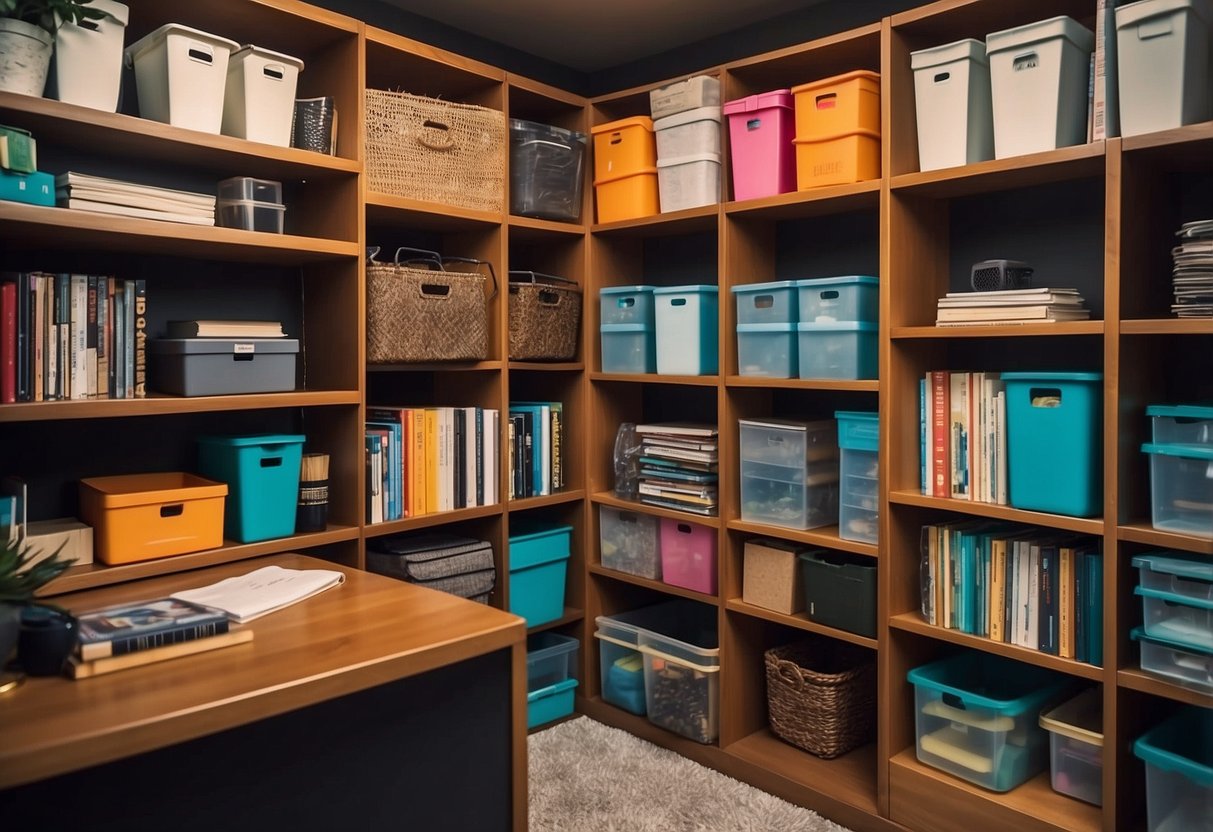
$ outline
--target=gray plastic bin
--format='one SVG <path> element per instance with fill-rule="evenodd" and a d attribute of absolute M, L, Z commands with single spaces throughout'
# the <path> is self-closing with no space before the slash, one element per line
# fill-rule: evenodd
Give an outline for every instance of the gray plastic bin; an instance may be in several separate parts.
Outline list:
<path fill-rule="evenodd" d="M 183 396 L 204 396 L 294 391 L 295 387 L 295 370 L 299 344 L 297 339 L 273 338 L 232 339 L 214 338 L 190 338 L 186 339 L 160 339 L 149 341 L 151 386 L 157 392 Z"/>

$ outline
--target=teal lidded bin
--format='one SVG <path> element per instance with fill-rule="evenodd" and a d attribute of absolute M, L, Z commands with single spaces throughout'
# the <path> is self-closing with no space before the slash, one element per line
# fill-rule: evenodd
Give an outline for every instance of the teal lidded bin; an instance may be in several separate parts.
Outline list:
<path fill-rule="evenodd" d="M 204 437 L 199 439 L 199 473 L 204 477 L 229 484 L 224 513 L 224 534 L 226 538 L 246 543 L 294 535 L 303 443 L 307 437 L 300 435 L 273 434 L 244 436 Z"/>
<path fill-rule="evenodd" d="M 549 631 L 530 635 L 527 640 L 527 651 L 528 729 L 568 716 L 573 712 L 574 700 L 574 691 L 578 684 L 575 674 L 579 643 L 577 639 Z"/>
<path fill-rule="evenodd" d="M 1083 372 L 1009 372 L 1001 374 L 1006 386 L 1009 501 L 1014 508 L 1081 517 L 1090 517 L 1102 514 L 1102 374 Z"/>
<path fill-rule="evenodd" d="M 1208 829 L 1213 815 L 1213 742 L 1208 741 L 1213 734 L 1213 710 L 1181 705 L 1173 715 L 1137 739 L 1133 746 L 1134 755 L 1145 763 L 1147 822 L 1148 832 L 1174 832 Z"/>
<path fill-rule="evenodd" d="M 564 608 L 567 562 L 570 555 L 570 539 L 572 527 L 565 526 L 530 530 L 510 537 L 508 553 L 510 612 L 525 618 L 529 627 L 559 619 L 564 613 Z"/>

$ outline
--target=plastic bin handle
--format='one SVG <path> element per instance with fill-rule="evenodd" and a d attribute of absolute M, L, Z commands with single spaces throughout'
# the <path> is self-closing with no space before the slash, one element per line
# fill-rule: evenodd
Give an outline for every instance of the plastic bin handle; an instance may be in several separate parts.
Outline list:
<path fill-rule="evenodd" d="M 1143 41 L 1162 36 L 1170 35 L 1173 31 L 1171 14 L 1150 19 L 1143 20 L 1137 27 L 1138 38 Z"/>
<path fill-rule="evenodd" d="M 1028 389 L 1029 401 L 1032 407 L 1037 408 L 1057 408 L 1061 407 L 1063 403 L 1062 392 L 1060 388 L 1033 388 Z"/>
<path fill-rule="evenodd" d="M 678 665 L 693 668 L 698 671 L 706 673 L 712 673 L 720 671 L 719 665 L 715 666 L 702 666 L 687 658 L 674 656 L 647 645 L 636 645 L 634 649 L 651 656 L 672 662 Z"/>
<path fill-rule="evenodd" d="M 1032 51 L 1014 57 L 1012 64 L 1013 71 L 1022 71 L 1037 68 L 1040 64 L 1038 52 Z"/>
<path fill-rule="evenodd" d="M 263 67 L 263 74 L 269 78 L 278 81 L 283 81 L 285 77 L 285 67 L 281 64 L 268 64 Z"/>
<path fill-rule="evenodd" d="M 569 151 L 573 149 L 572 146 L 562 143 L 539 139 L 534 139 L 523 143 L 522 147 L 528 147 L 532 145 L 543 145 L 552 147 L 564 151 Z"/>
<path fill-rule="evenodd" d="M 190 60 L 209 65 L 213 65 L 214 57 L 213 48 L 209 45 L 199 41 L 192 41 L 187 50 L 187 55 Z"/>
<path fill-rule="evenodd" d="M 935 74 L 933 78 L 933 83 L 939 84 L 948 81 L 951 77 L 951 73 L 946 71 Z"/>
<path fill-rule="evenodd" d="M 438 152 L 446 152 L 455 149 L 456 145 L 448 125 L 427 118 L 422 127 L 432 131 L 435 135 L 444 137 L 446 141 L 440 142 L 436 141 L 423 132 L 416 137 L 417 142 L 428 149 Z"/>

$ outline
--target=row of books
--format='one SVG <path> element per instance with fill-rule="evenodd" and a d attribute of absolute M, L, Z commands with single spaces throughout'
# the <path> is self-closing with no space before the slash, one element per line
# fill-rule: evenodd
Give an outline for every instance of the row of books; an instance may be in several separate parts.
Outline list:
<path fill-rule="evenodd" d="M 146 367 L 147 302 L 145 281 L 92 275 L 33 273 L 6 273 L 0 277 L 0 403 L 99 398 L 141 398 L 145 397 Z"/>
<path fill-rule="evenodd" d="M 921 542 L 922 615 L 931 624 L 1098 666 L 1102 664 L 1103 561 L 1097 540 L 990 521 L 971 520 L 923 527 Z"/>
<path fill-rule="evenodd" d="M 464 508 L 498 503 L 498 437 L 500 433 L 499 411 L 474 407 L 367 407 L 366 438 L 366 522 L 375 523 Z"/>
<path fill-rule="evenodd" d="M 707 516 L 716 516 L 718 509 L 718 432 L 714 425 L 668 422 L 637 425 L 636 431 L 640 438 L 641 450 L 638 492 L 642 503 Z"/>
<path fill-rule="evenodd" d="M 931 371 L 920 380 L 920 428 L 921 490 L 924 495 L 1006 505 L 1008 501 L 1008 472 L 1005 386 L 998 373 Z"/>
<path fill-rule="evenodd" d="M 509 446 L 509 499 L 516 499 L 550 495 L 564 487 L 564 475 L 562 453 L 563 421 L 563 407 L 561 402 L 516 402 L 510 404 L 507 441 Z"/>
<path fill-rule="evenodd" d="M 938 300 L 936 325 L 941 327 L 958 326 L 1029 324 L 1090 319 L 1090 311 L 1083 306 L 1084 300 L 1075 288 L 1027 288 L 1011 290 L 950 292 Z"/>

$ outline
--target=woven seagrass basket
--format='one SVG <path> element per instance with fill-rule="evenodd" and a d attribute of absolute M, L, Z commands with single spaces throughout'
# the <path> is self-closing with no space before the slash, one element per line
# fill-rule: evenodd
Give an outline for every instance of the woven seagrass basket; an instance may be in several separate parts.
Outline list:
<path fill-rule="evenodd" d="M 399 92 L 369 89 L 365 92 L 366 164 L 368 187 L 374 191 L 424 201 L 484 211 L 501 212 L 504 204 L 507 137 L 503 112 L 478 106 L 455 103 Z"/>
<path fill-rule="evenodd" d="M 488 303 L 497 290 L 491 264 L 466 258 L 442 258 L 437 253 L 405 248 L 398 249 L 394 263 L 381 263 L 374 259 L 379 249 L 372 248 L 366 268 L 367 316 L 367 363 L 384 364 L 452 361 L 477 361 L 487 359 L 489 338 Z M 453 263 L 487 268 L 493 284 L 491 294 L 486 294 L 484 274 L 479 271 L 449 268 Z M 401 254 L 409 255 L 409 259 L 401 260 Z"/>
<path fill-rule="evenodd" d="M 575 282 L 564 278 L 527 271 L 510 271 L 509 276 L 509 359 L 514 360 L 570 360 L 575 357 L 582 298 L 581 288 Z"/>
<path fill-rule="evenodd" d="M 872 740 L 875 734 L 876 716 L 876 668 L 869 652 L 855 645 L 823 638 L 809 640 L 770 649 L 764 654 L 767 678 L 768 715 L 772 731 L 784 740 L 822 758 L 834 758 Z"/>

